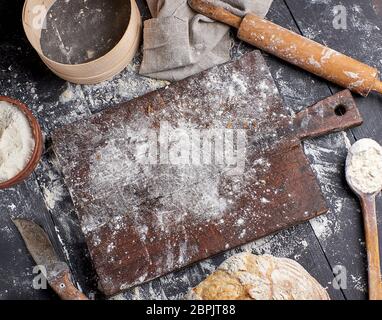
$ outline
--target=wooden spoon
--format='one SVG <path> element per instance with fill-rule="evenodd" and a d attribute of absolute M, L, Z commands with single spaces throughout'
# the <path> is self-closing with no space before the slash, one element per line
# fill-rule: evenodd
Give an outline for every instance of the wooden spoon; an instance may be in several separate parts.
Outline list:
<path fill-rule="evenodd" d="M 369 300 L 382 300 L 382 285 L 378 233 L 378 229 L 376 213 L 376 204 L 375 200 L 376 196 L 382 189 L 382 157 L 382 148 L 376 141 L 369 139 L 363 139 L 356 142 L 350 149 L 346 162 L 346 179 L 352 190 L 356 193 L 360 200 L 363 214 L 367 253 L 369 274 Z M 372 149 L 380 154 L 380 160 L 373 163 L 370 154 L 365 153 Z M 367 162 L 360 162 L 360 159 L 363 159 Z"/>

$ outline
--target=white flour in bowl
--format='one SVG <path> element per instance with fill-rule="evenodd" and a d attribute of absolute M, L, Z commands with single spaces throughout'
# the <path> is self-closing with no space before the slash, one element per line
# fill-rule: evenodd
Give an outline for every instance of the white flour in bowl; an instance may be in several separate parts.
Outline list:
<path fill-rule="evenodd" d="M 15 106 L 5 101 L 0 101 L 0 183 L 11 179 L 23 170 L 28 163 L 34 149 L 35 143 L 33 136 L 32 129 L 28 120 L 24 113 Z"/>
<path fill-rule="evenodd" d="M 351 146 L 347 160 L 347 180 L 352 186 L 362 193 L 371 194 L 381 191 L 382 183 L 382 147 L 375 141 L 371 139 L 361 139 Z"/>

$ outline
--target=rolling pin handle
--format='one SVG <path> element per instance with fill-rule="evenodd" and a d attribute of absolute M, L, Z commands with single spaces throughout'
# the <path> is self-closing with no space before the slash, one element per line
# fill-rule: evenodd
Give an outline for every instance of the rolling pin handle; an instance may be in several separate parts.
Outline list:
<path fill-rule="evenodd" d="M 205 0 L 188 0 L 188 3 L 191 8 L 197 12 L 201 13 L 206 16 L 214 20 L 219 21 L 236 28 L 239 29 L 242 21 L 242 18 L 236 15 L 221 7 L 215 5 Z"/>
<path fill-rule="evenodd" d="M 377 79 L 372 89 L 372 91 L 375 91 L 381 94 L 382 94 L 382 81 L 378 80 Z"/>

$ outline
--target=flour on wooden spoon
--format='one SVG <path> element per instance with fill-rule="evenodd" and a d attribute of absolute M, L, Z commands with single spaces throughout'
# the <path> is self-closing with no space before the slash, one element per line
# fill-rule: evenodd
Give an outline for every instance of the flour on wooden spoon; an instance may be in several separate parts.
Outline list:
<path fill-rule="evenodd" d="M 382 147 L 375 141 L 371 139 L 362 139 L 358 141 L 351 147 L 347 161 L 347 179 L 350 185 L 358 191 L 367 194 L 373 194 L 381 191 L 382 181 Z"/>

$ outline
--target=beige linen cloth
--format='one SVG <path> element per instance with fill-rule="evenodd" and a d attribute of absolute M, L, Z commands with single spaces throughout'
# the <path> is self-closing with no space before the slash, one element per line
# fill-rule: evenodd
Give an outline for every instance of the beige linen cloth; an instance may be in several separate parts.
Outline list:
<path fill-rule="evenodd" d="M 173 81 L 179 80 L 217 65 L 229 61 L 230 57 L 231 39 L 228 26 L 210 19 L 193 11 L 188 5 L 186 0 L 146 0 L 153 18 L 144 22 L 144 30 L 143 59 L 140 70 L 140 74 L 159 79 Z M 210 0 L 236 14 L 242 16 L 250 11 L 258 15 L 264 17 L 268 11 L 273 0 Z"/>

